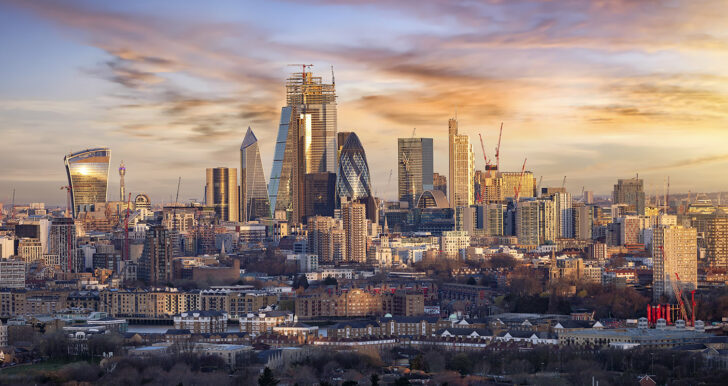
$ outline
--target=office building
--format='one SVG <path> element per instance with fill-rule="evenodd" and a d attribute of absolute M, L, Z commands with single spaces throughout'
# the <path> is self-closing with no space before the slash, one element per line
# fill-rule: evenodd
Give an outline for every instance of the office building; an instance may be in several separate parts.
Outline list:
<path fill-rule="evenodd" d="M 267 186 L 260 155 L 258 140 L 249 126 L 240 149 L 241 172 L 240 187 L 240 221 L 245 222 L 262 217 L 272 217 Z"/>
<path fill-rule="evenodd" d="M 433 190 L 437 190 L 441 191 L 447 196 L 448 191 L 447 180 L 447 176 L 443 175 L 441 175 L 438 173 L 433 173 Z"/>
<path fill-rule="evenodd" d="M 80 212 L 93 211 L 95 203 L 103 203 L 107 201 L 108 176 L 110 157 L 111 153 L 109 148 L 94 148 L 66 155 L 64 159 L 71 196 L 72 208 L 72 215 L 75 219 Z"/>
<path fill-rule="evenodd" d="M 459 206 L 471 206 L 474 202 L 474 191 L 473 187 L 474 177 L 474 155 L 471 144 L 467 135 L 462 135 L 458 134 L 458 123 L 456 119 L 450 119 L 448 123 L 449 143 L 449 199 L 451 207 L 455 208 Z"/>
<path fill-rule="evenodd" d="M 362 263 L 366 262 L 367 223 L 366 214 L 366 208 L 364 204 L 351 202 L 344 205 L 342 209 L 343 228 L 345 233 L 346 243 L 346 257 L 347 261 Z"/>
<path fill-rule="evenodd" d="M 173 275 L 172 265 L 173 251 L 172 239 L 167 229 L 161 225 L 154 225 L 146 233 L 143 252 L 139 260 L 139 270 L 138 275 L 140 279 L 151 285 L 164 285 L 172 279 Z"/>
<path fill-rule="evenodd" d="M 206 174 L 205 197 L 205 205 L 213 208 L 218 218 L 222 221 L 239 221 L 237 174 L 237 168 L 216 167 L 218 168 L 206 168 Z"/>
<path fill-rule="evenodd" d="M 13 237 L 9 236 L 0 236 L 0 259 L 7 259 L 15 254 L 15 241 Z"/>
<path fill-rule="evenodd" d="M 455 231 L 464 231 L 471 235 L 473 235 L 477 225 L 476 210 L 475 206 L 464 207 L 466 206 L 461 206 L 456 208 L 455 209 Z"/>
<path fill-rule="evenodd" d="M 653 242 L 652 246 L 653 266 L 653 299 L 658 302 L 663 295 L 669 299 L 674 299 L 673 282 L 676 282 L 678 275 L 680 281 L 678 285 L 685 293 L 697 288 L 697 232 L 695 228 L 691 228 L 679 226 L 660 226 L 653 228 Z"/>
<path fill-rule="evenodd" d="M 522 175 L 521 172 L 501 172 L 499 176 L 501 186 L 499 191 L 501 191 L 500 198 L 502 200 L 515 197 L 515 193 L 520 184 L 519 198 L 524 198 L 535 197 L 536 182 L 532 172 L 526 170 Z"/>
<path fill-rule="evenodd" d="M 321 77 L 314 77 L 312 73 L 305 71 L 305 66 L 303 72 L 291 74 L 286 83 L 286 96 L 287 104 L 282 110 L 269 186 L 269 196 L 272 209 L 277 217 L 285 217 L 296 223 L 302 222 L 304 211 L 304 174 L 327 172 L 336 173 L 337 149 L 336 145 L 337 113 L 335 86 L 333 79 L 331 84 L 324 83 Z"/>
<path fill-rule="evenodd" d="M 304 202 L 304 219 L 313 216 L 333 216 L 336 205 L 336 182 L 337 178 L 336 173 L 324 172 L 318 173 L 309 173 L 304 176 L 304 189 L 305 193 Z"/>
<path fill-rule="evenodd" d="M 371 197 L 371 184 L 369 170 L 365 152 L 361 143 L 358 137 L 355 133 L 351 133 L 345 136 L 346 141 L 341 147 L 339 162 L 339 169 L 336 187 L 338 197 L 345 197 L 351 200 L 356 200 Z"/>
<path fill-rule="evenodd" d="M 507 207 L 506 204 L 492 203 L 483 206 L 484 214 L 483 218 L 484 220 L 484 228 L 487 235 L 492 236 L 501 236 L 505 235 L 504 224 L 504 218 Z"/>
<path fill-rule="evenodd" d="M 76 245 L 77 236 L 75 220 L 71 218 L 54 218 L 51 223 L 49 235 L 49 254 L 58 256 L 62 270 L 66 272 L 77 272 L 79 263 L 76 258 L 77 254 L 77 243 Z"/>
<path fill-rule="evenodd" d="M 614 185 L 613 196 L 613 204 L 627 204 L 626 212 L 645 215 L 645 197 L 643 180 L 638 178 L 632 178 L 630 179 L 619 179 L 617 184 Z"/>
<path fill-rule="evenodd" d="M 706 265 L 711 268 L 720 269 L 728 271 L 728 215 L 719 208 L 712 214 L 707 216 L 704 236 L 706 247 Z"/>
<path fill-rule="evenodd" d="M 425 191 L 433 189 L 434 178 L 433 169 L 433 138 L 398 138 L 398 196 L 400 201 L 404 201 L 409 203 L 409 208 L 413 207 L 418 197 Z"/>

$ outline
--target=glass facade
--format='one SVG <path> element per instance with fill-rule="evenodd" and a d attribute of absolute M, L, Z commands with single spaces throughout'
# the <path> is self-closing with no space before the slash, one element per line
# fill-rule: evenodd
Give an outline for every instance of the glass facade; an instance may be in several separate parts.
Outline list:
<path fill-rule="evenodd" d="M 240 149 L 241 165 L 241 180 L 240 221 L 247 221 L 262 217 L 267 217 L 271 216 L 270 204 L 257 138 L 249 126 Z"/>
<path fill-rule="evenodd" d="M 273 163 L 269 185 L 268 185 L 271 209 L 275 212 L 279 211 L 290 212 L 293 208 L 294 184 L 293 176 L 297 162 L 297 137 L 295 134 L 296 122 L 292 120 L 295 109 L 287 106 L 282 108 L 281 115 L 275 149 Z"/>
<path fill-rule="evenodd" d="M 418 197 L 425 191 L 433 189 L 433 138 L 398 138 L 398 192 L 399 200 L 409 202 L 411 207 L 413 207 Z"/>
<path fill-rule="evenodd" d="M 339 169 L 337 185 L 337 193 L 339 197 L 347 197 L 354 200 L 371 196 L 371 187 L 370 176 L 365 152 L 358 137 L 354 132 L 346 136 L 346 141 L 342 148 L 339 163 Z"/>
<path fill-rule="evenodd" d="M 73 218 L 76 218 L 80 212 L 92 210 L 96 203 L 107 201 L 108 176 L 110 156 L 110 149 L 106 148 L 94 148 L 66 155 L 64 158 L 71 194 Z"/>
<path fill-rule="evenodd" d="M 205 201 L 207 206 L 213 207 L 216 214 L 222 221 L 238 221 L 239 215 L 238 206 L 237 168 L 231 168 L 219 167 L 217 168 L 210 168 L 206 169 Z"/>
<path fill-rule="evenodd" d="M 282 108 L 272 170 L 268 189 L 271 207 L 275 217 L 285 217 L 295 223 L 301 222 L 305 214 L 305 193 L 304 178 L 306 174 L 326 172 L 336 173 L 337 150 L 336 145 L 337 112 L 335 85 L 323 83 L 321 77 L 314 77 L 309 71 L 291 74 L 286 83 L 286 96 L 287 106 Z"/>

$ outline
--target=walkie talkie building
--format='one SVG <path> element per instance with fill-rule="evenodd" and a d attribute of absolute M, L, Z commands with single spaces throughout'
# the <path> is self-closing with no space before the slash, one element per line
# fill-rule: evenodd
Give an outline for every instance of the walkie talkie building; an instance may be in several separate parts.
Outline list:
<path fill-rule="evenodd" d="M 107 202 L 108 175 L 110 158 L 111 153 L 109 148 L 104 147 L 100 148 L 89 149 L 66 155 L 64 158 L 71 195 L 72 209 L 72 214 L 75 219 L 80 212 L 91 211 L 96 203 Z"/>

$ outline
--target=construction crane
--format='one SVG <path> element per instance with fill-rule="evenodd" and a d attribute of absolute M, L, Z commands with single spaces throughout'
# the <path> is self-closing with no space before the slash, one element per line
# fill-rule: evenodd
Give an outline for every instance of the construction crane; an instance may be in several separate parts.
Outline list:
<path fill-rule="evenodd" d="M 665 200 L 665 213 L 666 215 L 669 211 L 669 201 L 670 183 L 670 178 L 668 175 L 667 180 L 667 186 Z"/>
<path fill-rule="evenodd" d="M 519 176 L 519 182 L 517 188 L 515 186 L 514 189 L 515 194 L 514 199 L 514 201 L 517 205 L 519 198 L 522 185 L 523 177 L 525 173 L 525 169 L 527 158 L 525 158 L 523 163 L 521 172 Z"/>
<path fill-rule="evenodd" d="M 581 194 L 581 198 L 582 202 L 586 203 L 585 190 L 585 186 L 582 186 Z"/>
<path fill-rule="evenodd" d="M 174 207 L 173 212 L 173 230 L 176 231 L 177 229 L 177 222 L 176 211 L 178 204 L 179 194 L 181 181 L 181 177 L 182 176 L 178 177 L 178 182 Z"/>
<path fill-rule="evenodd" d="M 678 301 L 682 319 L 687 323 L 689 321 L 688 316 L 686 309 L 685 303 L 682 296 L 682 290 L 679 284 L 680 282 L 679 276 L 677 272 L 675 272 L 676 279 L 675 281 L 671 280 L 671 285 L 675 294 L 675 296 Z"/>
<path fill-rule="evenodd" d="M 679 276 L 676 272 L 675 274 L 677 281 L 670 279 L 670 283 L 677 301 L 678 301 L 680 311 L 682 319 L 686 322 L 688 321 L 688 317 L 682 297 L 682 292 L 678 285 L 679 280 L 680 282 Z M 662 245 L 658 246 L 661 253 L 663 261 L 665 260 L 665 256 L 664 247 Z"/>
<path fill-rule="evenodd" d="M 544 176 L 540 176 L 539 181 L 536 188 L 536 193 L 540 195 L 540 191 L 542 183 L 543 177 Z"/>
<path fill-rule="evenodd" d="M 15 215 L 15 188 L 13 188 L 11 206 L 10 219 L 14 219 Z"/>
<path fill-rule="evenodd" d="M 562 183 L 562 189 L 566 188 L 565 187 L 567 176 L 564 176 Z"/>
<path fill-rule="evenodd" d="M 501 122 L 497 147 L 495 148 L 496 168 L 497 171 L 500 171 L 499 165 L 500 165 L 499 161 L 501 141 L 502 135 L 503 126 L 503 122 Z"/>

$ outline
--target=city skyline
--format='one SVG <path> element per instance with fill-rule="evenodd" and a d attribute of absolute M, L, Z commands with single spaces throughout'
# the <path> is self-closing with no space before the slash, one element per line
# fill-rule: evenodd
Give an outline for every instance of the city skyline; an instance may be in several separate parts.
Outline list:
<path fill-rule="evenodd" d="M 0 130 L 6 147 L 0 156 L 0 201 L 9 202 L 14 187 L 17 201 L 42 201 L 65 206 L 66 193 L 57 189 L 68 182 L 59 160 L 66 154 L 102 145 L 114 151 L 111 166 L 125 160 L 127 192 L 149 194 L 154 202 L 167 201 L 174 192 L 178 176 L 182 176 L 181 200 L 203 199 L 202 169 L 239 164 L 239 145 L 249 125 L 258 135 L 264 174 L 270 174 L 280 109 L 286 105 L 284 79 L 296 69 L 288 63 L 312 63 L 316 75 L 337 76 L 338 132 L 355 130 L 368 156 L 374 191 L 389 200 L 397 197 L 397 180 L 382 187 L 397 159 L 397 138 L 408 138 L 414 126 L 418 137 L 434 138 L 434 172 L 447 175 L 447 119 L 456 116 L 471 142 L 482 132 L 488 157 L 492 157 L 500 121 L 504 122 L 502 171 L 517 171 L 526 156 L 528 168 L 547 185 L 559 186 L 565 174 L 570 192 L 576 195 L 582 187 L 607 196 L 617 178 L 630 178 L 639 172 L 648 194 L 660 193 L 669 174 L 672 192 L 728 190 L 722 176 L 728 157 L 723 148 L 728 111 L 727 35 L 722 27 L 726 8 L 719 2 L 676 2 L 667 7 L 660 4 L 553 2 L 548 6 L 528 1 L 507 4 L 431 3 L 412 12 L 406 3 L 345 4 L 281 2 L 240 6 L 220 2 L 211 7 L 187 6 L 170 10 L 170 3 L 133 3 L 121 5 L 74 2 L 28 3 L 0 0 L 0 49 L 14 53 L 0 67 Z M 293 34 L 300 15 L 325 14 L 331 25 L 310 28 L 304 36 Z M 108 192 L 118 192 L 118 175 L 109 174 Z M 482 151 L 474 145 L 476 170 L 483 170 Z"/>

